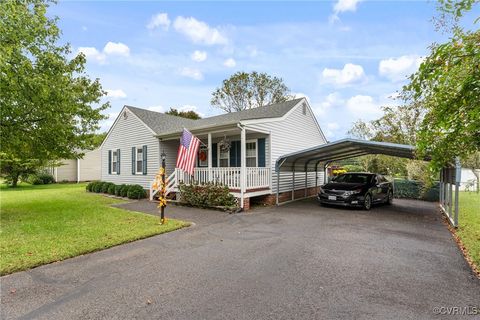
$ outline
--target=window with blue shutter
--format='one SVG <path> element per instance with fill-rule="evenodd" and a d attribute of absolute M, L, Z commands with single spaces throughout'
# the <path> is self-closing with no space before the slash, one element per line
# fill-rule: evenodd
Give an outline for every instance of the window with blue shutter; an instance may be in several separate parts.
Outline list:
<path fill-rule="evenodd" d="M 230 167 L 240 167 L 241 165 L 241 145 L 240 141 L 233 141 L 231 142 L 230 155 Z"/>
<path fill-rule="evenodd" d="M 142 149 L 143 153 L 142 151 L 143 157 L 143 175 L 146 175 L 147 173 L 147 145 L 145 145 L 142 147 L 143 151 Z"/>
<path fill-rule="evenodd" d="M 264 138 L 259 138 L 258 141 L 258 167 L 265 167 L 266 165 L 266 149 L 265 151 L 266 145 L 266 139 Z"/>

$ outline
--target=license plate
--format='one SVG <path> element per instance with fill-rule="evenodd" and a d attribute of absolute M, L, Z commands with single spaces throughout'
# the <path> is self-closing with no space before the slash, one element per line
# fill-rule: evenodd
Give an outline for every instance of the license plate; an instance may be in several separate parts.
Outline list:
<path fill-rule="evenodd" d="M 336 196 L 328 196 L 328 200 L 336 200 Z"/>

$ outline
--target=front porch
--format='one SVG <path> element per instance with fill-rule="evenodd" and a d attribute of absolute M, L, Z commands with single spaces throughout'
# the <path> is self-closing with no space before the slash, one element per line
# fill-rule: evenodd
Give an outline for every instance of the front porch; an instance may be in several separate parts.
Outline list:
<path fill-rule="evenodd" d="M 167 193 L 178 192 L 178 185 L 182 183 L 189 184 L 196 183 L 200 184 L 215 183 L 227 186 L 232 194 L 240 200 L 241 208 L 245 198 L 262 195 L 271 193 L 272 177 L 270 155 L 270 136 L 269 132 L 257 130 L 236 124 L 219 130 L 199 131 L 192 130 L 193 134 L 201 140 L 201 144 L 195 166 L 193 176 L 177 168 L 168 167 L 168 158 L 167 162 L 167 172 L 171 172 L 167 179 Z M 178 149 L 180 134 L 167 136 L 159 137 L 162 149 L 162 144 L 172 150 Z M 153 199 L 155 191 L 151 188 L 149 196 Z M 170 163 L 175 159 L 171 158 Z"/>

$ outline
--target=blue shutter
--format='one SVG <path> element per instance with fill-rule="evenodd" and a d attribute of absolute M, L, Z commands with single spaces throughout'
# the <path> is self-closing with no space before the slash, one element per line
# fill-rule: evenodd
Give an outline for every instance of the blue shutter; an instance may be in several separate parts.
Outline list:
<path fill-rule="evenodd" d="M 131 162 L 132 164 L 132 175 L 135 175 L 136 171 L 136 148 L 134 147 L 132 147 L 132 158 L 131 156 L 132 162 Z"/>
<path fill-rule="evenodd" d="M 218 162 L 217 147 L 217 143 L 212 143 L 212 167 L 216 167 L 218 166 Z"/>
<path fill-rule="evenodd" d="M 229 153 L 230 159 L 230 167 L 237 167 L 237 149 L 236 145 L 238 144 L 238 141 L 232 141 L 231 144 Z"/>
<path fill-rule="evenodd" d="M 120 149 L 117 149 L 117 175 L 120 175 L 120 158 L 121 160 L 120 153 Z"/>
<path fill-rule="evenodd" d="M 258 166 L 261 167 L 265 167 L 266 165 L 266 153 L 265 146 L 266 148 L 265 141 L 266 141 L 265 138 L 259 138 L 257 143 L 258 153 Z"/>
<path fill-rule="evenodd" d="M 236 146 L 236 167 L 241 167 L 241 141 L 237 141 Z"/>
<path fill-rule="evenodd" d="M 112 152 L 110 149 L 108 152 L 108 174 L 111 174 L 112 170 Z"/>
<path fill-rule="evenodd" d="M 143 148 L 142 152 L 143 158 L 143 165 L 142 167 L 143 171 L 143 175 L 146 175 L 147 173 L 147 145 L 144 145 Z"/>

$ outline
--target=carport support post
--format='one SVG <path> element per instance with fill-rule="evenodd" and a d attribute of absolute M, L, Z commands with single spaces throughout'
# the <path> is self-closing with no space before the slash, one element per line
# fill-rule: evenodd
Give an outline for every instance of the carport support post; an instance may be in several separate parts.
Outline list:
<path fill-rule="evenodd" d="M 309 171 L 305 170 L 305 185 L 304 196 L 306 199 L 307 195 L 307 189 L 308 183 L 307 185 L 308 177 L 308 172 Z"/>
<path fill-rule="evenodd" d="M 455 208 L 454 223 L 454 227 L 458 226 L 459 206 L 459 190 L 461 178 L 461 164 L 459 158 L 457 157 L 455 161 Z"/>
<path fill-rule="evenodd" d="M 292 183 L 293 181 L 292 188 L 292 200 L 294 200 L 295 184 L 295 165 L 293 166 L 292 175 Z"/>
<path fill-rule="evenodd" d="M 278 207 L 279 203 L 279 195 L 280 179 L 280 168 L 277 168 L 277 182 L 276 199 L 276 204 Z"/>

